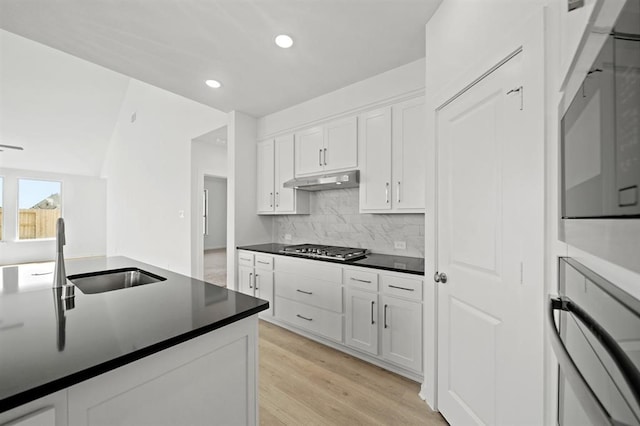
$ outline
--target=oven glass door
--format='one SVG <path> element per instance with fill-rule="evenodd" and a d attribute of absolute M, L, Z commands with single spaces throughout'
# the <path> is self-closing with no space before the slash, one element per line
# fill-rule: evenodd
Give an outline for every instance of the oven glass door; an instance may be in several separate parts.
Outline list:
<path fill-rule="evenodd" d="M 640 302 L 572 259 L 561 259 L 560 299 L 552 299 L 550 307 L 550 319 L 554 322 L 552 344 L 560 365 L 558 404 L 558 423 L 563 426 L 591 424 L 595 426 L 605 424 L 640 425 Z"/>

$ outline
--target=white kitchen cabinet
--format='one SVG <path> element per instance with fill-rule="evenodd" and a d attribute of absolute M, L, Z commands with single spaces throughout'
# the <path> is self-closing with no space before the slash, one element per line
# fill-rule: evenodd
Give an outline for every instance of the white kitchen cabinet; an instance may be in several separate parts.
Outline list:
<path fill-rule="evenodd" d="M 238 291 L 265 300 L 269 301 L 269 309 L 260 312 L 259 317 L 272 316 L 274 311 L 273 307 L 274 303 L 273 256 L 254 253 L 240 250 L 238 253 Z"/>
<path fill-rule="evenodd" d="M 424 183 L 426 178 L 425 164 L 426 146 L 425 109 L 424 97 L 418 97 L 387 107 L 365 113 L 360 116 L 359 142 L 361 155 L 360 211 L 370 213 L 424 213 L 425 203 Z"/>
<path fill-rule="evenodd" d="M 338 120 L 295 133 L 295 176 L 303 176 L 321 173 L 354 169 L 358 167 L 357 116 Z"/>
<path fill-rule="evenodd" d="M 69 426 L 114 425 L 154 425 L 213 424 L 238 425 L 257 424 L 258 397 L 257 392 L 257 319 L 252 316 L 208 333 L 80 383 L 68 389 L 68 421 Z"/>
<path fill-rule="evenodd" d="M 258 214 L 309 214 L 309 193 L 283 187 L 285 182 L 294 178 L 294 143 L 293 134 L 259 142 L 257 146 L 257 206 Z"/>
<path fill-rule="evenodd" d="M 382 355 L 384 359 L 415 371 L 422 371 L 422 305 L 418 302 L 410 301 L 386 295 L 381 295 L 382 309 Z"/>
<path fill-rule="evenodd" d="M 0 425 L 5 426 L 62 426 L 67 424 L 67 390 L 62 390 L 7 411 L 0 414 Z"/>
<path fill-rule="evenodd" d="M 346 295 L 346 344 L 357 349 L 367 352 L 374 355 L 378 355 L 378 333 L 379 327 L 378 322 L 378 311 L 379 309 L 377 293 L 373 293 L 354 288 L 347 288 Z"/>

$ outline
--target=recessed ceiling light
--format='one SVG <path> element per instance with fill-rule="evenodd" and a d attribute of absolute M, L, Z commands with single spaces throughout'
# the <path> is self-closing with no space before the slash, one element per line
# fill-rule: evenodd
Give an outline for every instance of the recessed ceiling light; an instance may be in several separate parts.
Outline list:
<path fill-rule="evenodd" d="M 221 87 L 221 83 L 216 80 L 209 79 L 211 80 L 205 80 L 206 85 L 213 88 L 219 88 Z"/>
<path fill-rule="evenodd" d="M 290 36 L 282 34 L 275 37 L 275 42 L 279 47 L 284 48 L 290 48 L 293 44 L 293 40 Z"/>

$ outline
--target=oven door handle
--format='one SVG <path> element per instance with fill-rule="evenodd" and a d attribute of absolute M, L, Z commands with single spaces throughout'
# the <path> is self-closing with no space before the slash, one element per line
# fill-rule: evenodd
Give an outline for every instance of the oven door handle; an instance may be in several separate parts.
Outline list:
<path fill-rule="evenodd" d="M 636 403 L 640 404 L 640 373 L 633 363 L 611 335 L 585 311 L 568 297 L 550 298 L 549 313 L 549 325 L 551 329 L 551 343 L 559 363 L 564 373 L 585 410 L 596 424 L 615 424 L 615 422 L 604 408 L 583 376 L 579 371 L 563 342 L 556 326 L 554 310 L 563 310 L 571 313 L 588 328 L 591 333 L 603 346 L 621 372 L 623 377 L 635 399 Z"/>
<path fill-rule="evenodd" d="M 550 297 L 549 299 L 548 322 L 551 345 L 556 356 L 559 365 L 562 371 L 573 390 L 581 405 L 594 424 L 609 425 L 613 425 L 613 421 L 575 364 L 562 340 L 557 327 L 554 314 L 555 310 L 568 310 L 565 299 Z"/>

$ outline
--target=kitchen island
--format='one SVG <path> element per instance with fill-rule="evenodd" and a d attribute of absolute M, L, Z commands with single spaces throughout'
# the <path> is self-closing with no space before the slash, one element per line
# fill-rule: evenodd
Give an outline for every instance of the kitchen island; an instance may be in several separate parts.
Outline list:
<path fill-rule="evenodd" d="M 30 418 L 48 418 L 48 424 L 64 425 L 87 424 L 255 424 L 257 419 L 257 313 L 268 308 L 268 302 L 123 257 L 70 260 L 66 262 L 67 276 L 91 272 L 135 267 L 166 279 L 159 282 L 93 294 L 85 294 L 76 287 L 74 299 L 62 300 L 51 287 L 54 263 L 32 264 L 0 268 L 0 424 L 17 421 L 28 424 Z"/>

